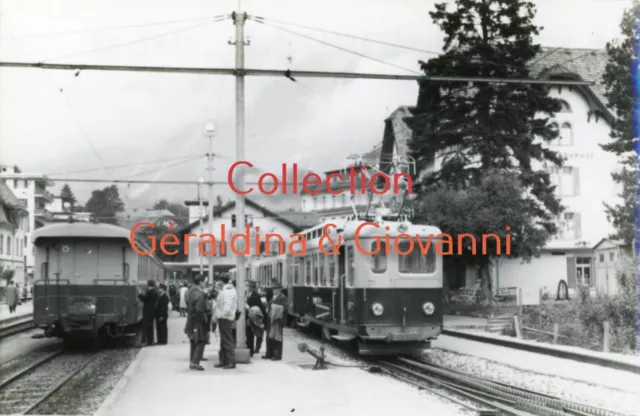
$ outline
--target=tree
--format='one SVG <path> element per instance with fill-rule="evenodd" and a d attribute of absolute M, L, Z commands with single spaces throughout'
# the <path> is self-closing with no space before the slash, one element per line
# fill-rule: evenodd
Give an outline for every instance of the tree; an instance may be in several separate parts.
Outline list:
<path fill-rule="evenodd" d="M 436 154 L 443 156 L 440 170 L 424 176 L 422 185 L 427 191 L 437 183 L 451 192 L 469 190 L 471 196 L 480 197 L 472 188 L 481 186 L 488 174 L 505 173 L 516 178 L 522 192 L 508 194 L 509 199 L 498 201 L 505 206 L 518 207 L 519 211 L 509 210 L 531 221 L 525 232 L 519 230 L 520 248 L 518 252 L 524 256 L 537 255 L 545 240 L 557 231 L 554 219 L 563 210 L 560 201 L 554 196 L 554 188 L 544 167 L 546 163 L 562 166 L 560 155 L 544 145 L 558 136 L 558 131 L 550 128 L 548 117 L 535 117 L 541 113 L 551 116 L 562 108 L 560 102 L 548 96 L 548 86 L 532 84 L 512 84 L 420 81 L 417 105 L 407 122 L 413 131 L 410 148 L 420 173 L 431 162 Z M 540 45 L 532 43 L 540 29 L 533 24 L 535 9 L 532 3 L 524 1 L 486 0 L 456 0 L 454 11 L 448 12 L 446 3 L 437 4 L 430 16 L 445 34 L 444 53 L 426 62 L 420 62 L 422 70 L 429 76 L 442 76 L 516 78 L 530 78 L 529 64 L 540 52 Z M 485 232 L 503 233 L 503 225 L 488 219 L 483 220 L 496 228 L 484 227 Z M 475 259 L 482 268 L 487 265 L 487 259 L 477 255 Z M 428 218 L 430 222 L 437 224 L 441 219 Z M 460 215 L 467 216 L 470 211 L 461 211 Z M 462 228 L 456 227 L 457 232 L 465 232 Z"/>
<path fill-rule="evenodd" d="M 115 215 L 119 212 L 124 211 L 124 204 L 119 195 L 118 189 L 116 185 L 112 185 L 101 190 L 94 190 L 90 198 L 86 203 L 85 208 L 87 211 L 92 213 L 97 217 L 98 221 L 113 224 L 118 224 Z"/>
<path fill-rule="evenodd" d="M 625 12 L 620 26 L 623 39 L 619 42 L 609 42 L 606 46 L 608 60 L 603 77 L 603 82 L 608 103 L 615 115 L 610 135 L 611 139 L 609 143 L 602 145 L 603 150 L 613 153 L 619 157 L 622 168 L 620 172 L 613 173 L 612 177 L 615 182 L 621 185 L 622 191 L 619 195 L 623 200 L 622 204 L 614 205 L 604 204 L 608 219 L 617 231 L 611 237 L 620 239 L 630 245 L 634 242 L 636 230 L 635 217 L 635 209 L 637 205 L 638 179 L 638 157 L 634 152 L 634 145 L 633 115 L 636 111 L 633 104 L 634 87 L 632 71 L 628 70 L 638 63 L 634 58 L 634 31 L 637 20 L 636 16 L 640 10 L 640 3 L 636 0 L 631 9 Z"/>
<path fill-rule="evenodd" d="M 189 211 L 187 207 L 181 204 L 177 203 L 172 203 L 166 200 L 167 199 L 163 199 L 158 201 L 154 204 L 152 209 L 157 210 L 166 209 L 173 213 L 180 223 L 184 223 L 188 222 L 189 216 Z"/>
<path fill-rule="evenodd" d="M 528 260 L 535 256 L 544 245 L 549 235 L 545 229 L 536 225 L 529 215 L 529 201 L 520 197 L 524 189 L 516 173 L 506 173 L 500 170 L 493 170 L 481 178 L 477 186 L 466 189 L 455 189 L 444 183 L 434 185 L 416 201 L 417 209 L 417 218 L 427 223 L 437 224 L 443 233 L 452 236 L 451 244 L 443 244 L 441 253 L 447 255 L 458 255 L 462 265 L 473 264 L 479 266 L 484 290 L 488 293 L 490 289 L 490 281 L 488 272 L 491 259 L 501 255 L 507 255 Z M 467 235 L 473 235 L 475 240 L 475 254 L 473 240 Z M 489 236 L 494 233 L 499 239 Z"/>
<path fill-rule="evenodd" d="M 77 201 L 77 200 L 73 192 L 70 187 L 67 183 L 65 183 L 61 190 L 61 198 L 63 202 L 67 202 L 71 205 L 72 209 L 75 205 Z"/>

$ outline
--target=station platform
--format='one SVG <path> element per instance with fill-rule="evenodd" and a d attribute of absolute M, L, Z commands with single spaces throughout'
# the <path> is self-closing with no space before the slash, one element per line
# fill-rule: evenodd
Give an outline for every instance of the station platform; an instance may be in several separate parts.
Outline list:
<path fill-rule="evenodd" d="M 443 324 L 444 328 L 448 329 L 469 330 L 473 330 L 484 331 L 488 323 L 488 319 L 484 318 L 464 316 L 454 315 L 443 315 Z"/>
<path fill-rule="evenodd" d="M 183 331 L 185 319 L 173 315 L 169 321 L 169 345 L 144 347 L 118 384 L 94 415 L 98 416 L 135 415 L 144 414 L 157 416 L 182 414 L 194 411 L 209 413 L 221 412 L 239 414 L 281 415 L 285 414 L 308 415 L 355 415 L 422 414 L 427 407 L 431 413 L 441 415 L 461 415 L 458 406 L 386 376 L 369 373 L 360 368 L 330 366 L 325 370 L 310 370 L 316 360 L 308 354 L 299 352 L 298 341 L 285 329 L 283 361 L 262 360 L 263 351 L 252 358 L 251 364 L 238 364 L 235 370 L 227 370 L 212 368 L 217 361 L 219 338 L 213 337 L 205 350 L 206 361 L 201 363 L 205 371 L 189 370 L 189 345 Z M 327 357 L 329 361 L 340 363 L 338 359 Z"/>
<path fill-rule="evenodd" d="M 16 311 L 12 314 L 10 314 L 8 305 L 5 303 L 0 304 L 0 326 L 8 323 L 18 321 L 28 317 L 32 316 L 33 310 L 33 302 L 30 300 L 25 303 L 16 306 Z"/>

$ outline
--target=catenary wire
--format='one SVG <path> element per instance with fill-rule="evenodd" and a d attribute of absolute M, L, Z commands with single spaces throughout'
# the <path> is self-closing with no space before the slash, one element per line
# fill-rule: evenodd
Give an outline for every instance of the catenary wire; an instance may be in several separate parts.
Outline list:
<path fill-rule="evenodd" d="M 129 163 L 125 164 L 108 166 L 109 169 L 116 169 L 136 166 L 141 165 L 154 164 L 168 162 L 189 158 L 196 158 L 203 155 L 194 154 L 189 155 L 184 155 L 186 156 L 172 158 L 155 160 L 151 161 L 133 163 Z M 46 176 L 86 173 L 98 171 L 105 169 L 103 168 L 90 168 L 92 169 L 87 169 L 71 171 L 67 171 L 57 172 L 46 174 Z"/>
<path fill-rule="evenodd" d="M 422 73 L 376 58 L 367 55 L 359 52 L 355 51 L 327 42 L 321 40 L 280 26 L 261 21 L 255 20 L 259 23 L 306 39 L 331 47 L 369 60 L 399 69 L 413 73 L 413 74 L 422 75 Z"/>
<path fill-rule="evenodd" d="M 253 16 L 253 20 L 260 23 L 264 23 L 264 21 L 277 23 L 289 26 L 297 27 L 339 36 L 360 40 L 403 49 L 438 55 L 442 52 L 436 52 L 408 46 L 377 40 L 339 32 L 332 31 L 320 28 L 303 25 L 265 17 Z"/>
<path fill-rule="evenodd" d="M 167 36 L 178 33 L 196 29 L 210 24 L 212 22 L 206 22 L 198 24 L 163 33 L 118 44 L 108 45 L 104 47 L 92 49 L 84 51 L 67 54 L 45 59 L 40 62 L 45 62 L 63 59 L 76 56 L 98 52 L 132 45 L 158 39 Z M 225 20 L 225 18 L 214 20 L 213 22 L 219 22 Z"/>
<path fill-rule="evenodd" d="M 193 162 L 202 158 L 204 157 L 202 156 L 197 156 L 197 157 L 184 160 L 181 160 L 171 164 L 164 166 L 145 171 L 130 175 L 126 178 L 122 178 L 122 180 L 139 176 L 152 173 L 156 173 L 165 169 L 166 169 L 177 166 L 187 163 Z"/>
<path fill-rule="evenodd" d="M 44 33 L 34 34 L 19 36 L 8 36 L 0 38 L 0 40 L 9 41 L 20 41 L 28 39 L 45 37 L 48 38 L 58 36 L 64 36 L 87 33 L 91 33 L 114 30 L 146 27 L 184 23 L 220 18 L 229 15 L 217 15 L 219 16 L 198 17 L 174 20 L 170 20 L 140 24 L 122 25 L 105 27 L 101 28 L 85 29 L 64 32 Z"/>

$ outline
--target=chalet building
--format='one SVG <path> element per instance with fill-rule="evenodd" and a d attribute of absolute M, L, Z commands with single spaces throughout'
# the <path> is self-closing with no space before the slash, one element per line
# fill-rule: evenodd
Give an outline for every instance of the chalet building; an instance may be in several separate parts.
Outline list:
<path fill-rule="evenodd" d="M 565 162 L 562 168 L 543 166 L 549 172 L 557 194 L 566 209 L 557 219 L 559 231 L 547 244 L 539 257 L 524 265 L 519 259 L 499 258 L 492 270 L 494 288 L 518 287 L 522 289 L 524 303 L 538 303 L 541 290 L 545 288 L 554 298 L 561 280 L 565 282 L 571 291 L 579 285 L 589 286 L 593 292 L 610 293 L 614 292 L 610 268 L 608 273 L 600 266 L 600 255 L 596 256 L 596 251 L 606 237 L 613 232 L 613 228 L 606 218 L 603 203 L 616 204 L 621 190 L 613 181 L 610 174 L 620 169 L 616 156 L 601 149 L 600 145 L 608 142 L 613 117 L 607 106 L 602 79 L 607 59 L 606 52 L 601 50 L 546 48 L 541 53 L 541 57 L 531 68 L 532 76 L 542 79 L 556 79 L 596 81 L 594 86 L 553 87 L 549 94 L 562 101 L 563 108 L 551 121 L 559 131 L 559 137 L 550 144 L 551 148 L 565 156 Z M 391 155 L 401 155 L 408 150 L 411 132 L 404 120 L 410 113 L 412 107 L 400 107 L 390 115 L 388 124 L 395 127 L 385 132 L 381 155 L 381 160 L 388 160 Z M 468 270 L 465 276 L 447 276 L 450 288 L 474 286 L 478 279 L 477 270 Z M 422 175 L 440 169 L 444 155 L 435 154 Z M 613 245 L 619 249 L 618 243 L 607 240 L 607 247 Z"/>
<path fill-rule="evenodd" d="M 214 210 L 213 231 L 215 242 L 215 254 L 211 255 L 202 254 L 198 248 L 202 240 L 200 235 L 209 233 L 209 222 L 206 213 L 207 202 L 200 202 L 196 200 L 184 202 L 190 210 L 191 223 L 179 231 L 184 241 L 189 233 L 197 236 L 188 238 L 189 252 L 184 262 L 165 262 L 166 266 L 175 271 L 185 272 L 190 275 L 202 269 L 206 275 L 208 271 L 209 257 L 213 258 L 214 273 L 226 272 L 236 266 L 236 256 L 231 248 L 231 240 L 234 235 L 245 234 L 246 230 L 239 230 L 236 223 L 235 206 L 235 201 L 226 204 Z M 252 256 L 269 255 L 277 255 L 279 251 L 279 240 L 274 237 L 270 238 L 268 244 L 265 237 L 267 233 L 276 234 L 282 237 L 285 250 L 290 239 L 290 235 L 306 228 L 280 215 L 249 199 L 245 199 L 245 223 L 249 225 L 250 251 L 246 261 L 250 261 Z M 213 251 L 211 247 L 207 245 L 205 252 Z M 267 255 L 267 245 L 270 252 Z M 211 241 L 205 237 L 204 241 Z M 224 224 L 224 235 L 222 233 Z"/>

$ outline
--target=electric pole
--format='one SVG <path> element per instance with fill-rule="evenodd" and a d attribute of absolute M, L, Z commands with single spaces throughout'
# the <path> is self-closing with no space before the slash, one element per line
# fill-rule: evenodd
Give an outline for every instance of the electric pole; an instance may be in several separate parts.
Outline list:
<path fill-rule="evenodd" d="M 205 181 L 201 177 L 198 186 L 198 191 L 199 211 L 198 211 L 200 230 L 200 235 L 204 234 L 203 221 L 205 214 L 203 211 L 203 200 L 201 194 L 201 184 Z M 199 254 L 200 264 L 200 275 L 204 276 L 203 256 Z"/>
<path fill-rule="evenodd" d="M 232 14 L 236 30 L 235 42 L 236 60 L 235 70 L 236 86 L 236 160 L 241 161 L 245 160 L 244 144 L 245 140 L 244 129 L 245 125 L 244 100 L 244 48 L 245 44 L 244 35 L 244 26 L 247 16 L 242 10 L 242 0 L 238 0 L 237 11 Z M 246 320 L 245 311 L 245 260 L 243 255 L 236 255 L 236 284 L 240 316 L 236 328 L 236 361 L 241 363 L 250 361 L 245 339 L 245 324 Z M 242 233 L 245 229 L 245 196 L 237 192 L 236 197 L 236 223 L 238 231 Z M 239 169 L 237 179 L 237 189 L 244 189 L 244 169 Z M 236 247 L 240 252 L 244 251 L 245 247 Z"/>

